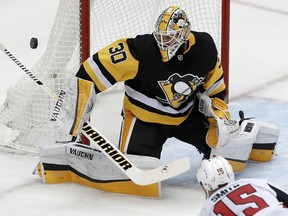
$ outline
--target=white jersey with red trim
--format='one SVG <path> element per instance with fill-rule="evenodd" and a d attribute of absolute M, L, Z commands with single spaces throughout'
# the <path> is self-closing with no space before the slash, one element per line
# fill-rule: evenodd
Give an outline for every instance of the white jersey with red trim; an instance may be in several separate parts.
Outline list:
<path fill-rule="evenodd" d="M 242 179 L 234 182 L 220 189 L 213 193 L 210 197 L 205 203 L 199 215 L 200 216 L 249 216 L 253 215 L 262 216 L 266 216 L 269 212 L 280 211 L 286 211 L 288 214 L 288 209 L 283 207 L 283 202 L 278 201 L 276 192 L 268 185 L 272 185 L 268 181 L 261 179 Z"/>

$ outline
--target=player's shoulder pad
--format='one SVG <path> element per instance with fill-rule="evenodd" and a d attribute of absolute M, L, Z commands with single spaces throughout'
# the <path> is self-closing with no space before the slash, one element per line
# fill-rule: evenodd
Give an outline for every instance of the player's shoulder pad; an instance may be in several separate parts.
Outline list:
<path fill-rule="evenodd" d="M 211 35 L 209 33 L 205 32 L 191 31 L 195 37 L 199 40 L 200 39 L 206 41 L 210 41 L 212 40 L 213 42 L 213 39 Z"/>
<path fill-rule="evenodd" d="M 209 33 L 205 32 L 198 32 L 192 31 L 193 36 L 194 34 L 195 40 L 197 45 L 201 45 L 201 47 L 206 47 L 208 49 L 215 49 L 216 51 L 216 46 L 212 37 Z"/>
<path fill-rule="evenodd" d="M 106 55 L 107 51 L 111 53 L 123 52 L 131 54 L 135 59 L 137 59 L 135 53 L 134 49 L 135 50 L 133 41 L 131 41 L 131 38 L 120 38 L 108 45 L 97 53 L 103 54 L 104 52 Z"/>
<path fill-rule="evenodd" d="M 145 50 L 149 50 L 151 51 L 155 49 L 158 51 L 157 44 L 152 34 L 145 34 L 141 35 L 138 35 L 134 38 L 128 38 L 127 41 L 128 46 L 131 54 L 132 54 L 135 59 L 139 59 L 140 57 L 138 56 L 142 54 L 139 53 L 145 53 Z"/>

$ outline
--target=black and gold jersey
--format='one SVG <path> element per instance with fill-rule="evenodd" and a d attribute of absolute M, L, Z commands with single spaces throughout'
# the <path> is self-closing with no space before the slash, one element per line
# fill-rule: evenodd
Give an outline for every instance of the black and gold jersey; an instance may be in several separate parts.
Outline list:
<path fill-rule="evenodd" d="M 140 35 L 134 38 L 123 38 L 116 41 L 102 49 L 86 60 L 80 68 L 76 76 L 94 82 L 97 93 L 101 92 L 115 84 L 117 82 L 124 81 L 125 89 L 124 108 L 130 111 L 138 118 L 143 121 L 172 125 L 179 125 L 184 121 L 192 110 L 195 102 L 196 93 L 200 91 L 205 93 L 212 97 L 219 97 L 223 100 L 225 93 L 225 85 L 223 79 L 223 71 L 213 39 L 209 34 L 202 32 L 196 32 L 192 31 L 189 36 L 188 43 L 184 44 L 177 52 L 175 56 L 169 62 L 163 62 L 161 56 L 158 46 L 152 34 Z"/>

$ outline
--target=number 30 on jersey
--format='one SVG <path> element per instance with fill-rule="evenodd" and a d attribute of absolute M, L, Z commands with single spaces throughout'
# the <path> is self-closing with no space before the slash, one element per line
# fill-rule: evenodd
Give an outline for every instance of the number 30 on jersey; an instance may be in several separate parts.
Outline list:
<path fill-rule="evenodd" d="M 124 61 L 127 59 L 127 55 L 124 48 L 124 44 L 123 43 L 119 43 L 117 47 L 111 47 L 108 49 L 110 54 L 110 56 L 112 63 L 116 64 Z"/>

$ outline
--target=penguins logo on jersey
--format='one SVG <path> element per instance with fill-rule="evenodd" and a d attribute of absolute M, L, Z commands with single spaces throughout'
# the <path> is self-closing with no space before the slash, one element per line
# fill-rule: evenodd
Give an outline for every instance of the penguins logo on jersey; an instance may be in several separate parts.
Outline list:
<path fill-rule="evenodd" d="M 203 83 L 204 78 L 200 77 L 190 74 L 184 75 L 186 76 L 181 76 L 177 73 L 171 75 L 167 80 L 163 81 L 157 81 L 165 95 L 166 99 L 164 99 L 157 97 L 157 98 L 160 102 L 168 104 L 172 107 L 174 108 L 178 108 L 183 102 L 187 101 L 188 97 L 193 94 L 193 93 L 197 88 L 199 85 Z"/>

